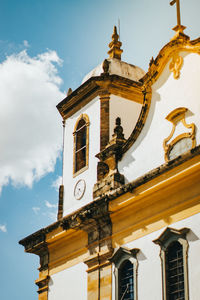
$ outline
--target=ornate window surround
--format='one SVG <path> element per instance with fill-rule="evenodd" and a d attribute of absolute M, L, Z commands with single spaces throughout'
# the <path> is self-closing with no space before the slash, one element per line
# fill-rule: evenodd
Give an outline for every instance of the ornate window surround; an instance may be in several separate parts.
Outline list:
<path fill-rule="evenodd" d="M 120 247 L 109 260 L 114 264 L 115 288 L 115 299 L 117 300 L 121 300 L 119 297 L 119 272 L 120 268 L 125 261 L 128 260 L 133 264 L 134 268 L 133 268 L 134 296 L 134 300 L 137 300 L 137 284 L 138 270 L 138 266 L 137 253 L 141 250 L 134 248 L 136 249 L 129 249 L 124 247 Z"/>
<path fill-rule="evenodd" d="M 165 160 L 166 162 L 170 160 L 170 152 L 175 145 L 180 141 L 186 138 L 190 138 L 192 143 L 191 149 L 195 147 L 196 146 L 195 131 L 195 123 L 187 124 L 185 119 L 185 115 L 188 110 L 187 108 L 183 107 L 179 107 L 171 112 L 166 116 L 166 120 L 167 120 L 172 123 L 173 126 L 170 135 L 166 138 L 165 138 L 163 142 L 163 146 L 165 154 Z M 179 122 L 181 122 L 185 128 L 191 130 L 190 132 L 185 132 L 181 134 L 180 134 L 175 138 L 168 144 L 168 143 L 174 135 L 176 127 Z"/>
<path fill-rule="evenodd" d="M 89 118 L 87 114 L 81 114 L 79 118 L 77 120 L 74 127 L 73 138 L 74 136 L 73 149 L 73 177 L 75 177 L 83 172 L 87 169 L 88 169 L 89 161 L 89 124 L 90 126 Z M 77 127 L 79 123 L 82 119 L 85 121 L 86 125 L 86 162 L 84 167 L 77 171 L 76 170 L 76 137 Z"/>
<path fill-rule="evenodd" d="M 166 251 L 169 245 L 174 242 L 179 242 L 179 243 L 182 247 L 183 254 L 183 258 L 184 280 L 184 286 L 185 300 L 189 300 L 188 276 L 188 262 L 187 264 L 188 256 L 188 242 L 186 238 L 187 233 L 191 230 L 187 228 L 184 228 L 179 230 L 171 228 L 168 227 L 160 236 L 159 238 L 153 241 L 154 243 L 159 245 L 160 247 L 160 253 L 162 272 L 163 297 L 162 298 L 163 300 L 167 300 L 169 299 L 167 291 L 168 291 L 167 287 L 166 268 Z"/>

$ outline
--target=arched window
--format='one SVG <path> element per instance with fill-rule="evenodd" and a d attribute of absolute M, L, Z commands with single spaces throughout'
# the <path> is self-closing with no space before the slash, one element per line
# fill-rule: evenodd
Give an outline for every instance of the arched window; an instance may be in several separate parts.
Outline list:
<path fill-rule="evenodd" d="M 162 271 L 163 293 L 163 300 L 189 300 L 188 287 L 188 282 L 187 259 L 188 243 L 186 237 L 187 233 L 189 232 L 189 228 L 184 228 L 179 230 L 171 228 L 167 228 L 156 241 L 155 239 L 153 243 L 159 244 L 161 248 L 160 256 L 162 263 Z"/>
<path fill-rule="evenodd" d="M 88 166 L 89 145 L 89 120 L 88 116 L 84 114 L 78 119 L 75 126 L 74 135 L 74 156 L 73 171 L 74 175 L 78 175 L 81 172 L 85 170 Z"/>
<path fill-rule="evenodd" d="M 131 300 L 135 299 L 134 296 L 134 267 L 133 263 L 129 260 L 125 260 L 122 264 L 119 269 L 118 283 L 119 291 L 118 290 L 119 295 L 118 299 L 122 299 L 126 300 L 131 299 Z"/>
<path fill-rule="evenodd" d="M 114 262 L 115 269 L 114 267 L 115 281 L 115 299 L 118 300 L 136 300 L 137 298 L 137 271 L 138 265 L 137 258 L 137 254 L 139 251 L 139 249 L 129 249 L 120 247 L 114 254 L 112 258 L 110 260 L 113 264 Z"/>
<path fill-rule="evenodd" d="M 166 251 L 166 283 L 167 287 L 168 299 L 173 300 L 177 299 L 182 300 L 186 299 L 185 298 L 184 285 L 184 269 L 183 252 L 182 245 L 178 242 L 176 241 L 171 243 L 168 247 Z"/>

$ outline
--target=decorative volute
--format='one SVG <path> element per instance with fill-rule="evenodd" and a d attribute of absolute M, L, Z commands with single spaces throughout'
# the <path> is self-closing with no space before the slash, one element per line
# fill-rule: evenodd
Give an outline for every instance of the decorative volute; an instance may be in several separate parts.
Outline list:
<path fill-rule="evenodd" d="M 108 53 L 110 58 L 115 58 L 121 60 L 121 55 L 123 51 L 121 48 L 120 50 L 120 48 L 122 44 L 119 40 L 119 36 L 117 32 L 117 28 L 118 27 L 114 26 L 114 32 L 113 30 L 112 40 L 109 44 L 110 51 L 109 49 Z"/>

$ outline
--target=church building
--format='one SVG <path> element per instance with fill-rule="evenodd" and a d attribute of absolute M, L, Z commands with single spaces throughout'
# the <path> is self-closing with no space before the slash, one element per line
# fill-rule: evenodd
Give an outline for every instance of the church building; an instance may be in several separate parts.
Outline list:
<path fill-rule="evenodd" d="M 81 85 L 75 90 L 69 90 L 66 98 L 56 106 L 63 120 L 63 174 L 59 194 L 57 221 L 18 242 L 24 246 L 26 252 L 38 255 L 40 259 L 39 274 L 36 284 L 38 288 L 38 300 L 200 300 L 200 261 L 200 131 L 200 37 L 192 41 L 184 32 L 185 27 L 181 25 L 180 16 L 179 0 L 174 0 L 170 2 L 177 5 L 177 25 L 174 29 L 175 35 L 160 51 L 155 59 L 151 59 L 147 74 L 139 67 L 121 60 L 123 49 L 115 26 L 107 58 L 84 78 Z"/>

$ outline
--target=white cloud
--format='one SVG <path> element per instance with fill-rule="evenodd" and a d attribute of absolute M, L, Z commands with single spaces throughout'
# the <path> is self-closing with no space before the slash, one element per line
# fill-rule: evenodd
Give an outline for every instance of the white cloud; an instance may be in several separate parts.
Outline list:
<path fill-rule="evenodd" d="M 27 49 L 29 46 L 29 44 L 27 40 L 25 40 L 24 39 L 23 44 Z"/>
<path fill-rule="evenodd" d="M 51 204 L 50 202 L 46 201 L 45 202 L 46 207 L 51 208 L 57 208 L 57 205 L 55 204 Z"/>
<path fill-rule="evenodd" d="M 60 186 L 62 182 L 62 176 L 60 176 L 52 183 L 52 187 L 56 189 L 56 191 L 58 191 Z"/>
<path fill-rule="evenodd" d="M 62 136 L 61 119 L 55 105 L 66 96 L 58 89 L 61 83 L 61 78 L 58 76 L 55 64 L 60 64 L 61 62 L 55 51 L 49 51 L 32 58 L 24 51 L 7 57 L 0 65 L 0 126 L 1 130 L 0 139 L 1 154 L 0 165 L 0 189 L 10 182 L 15 186 L 19 186 L 23 185 L 31 187 L 34 181 L 39 179 L 47 173 L 53 171 L 61 146 Z"/>
<path fill-rule="evenodd" d="M 6 225 L 0 225 L 0 231 L 4 232 L 5 234 L 7 231 Z"/>
<path fill-rule="evenodd" d="M 32 211 L 33 210 L 35 214 L 38 214 L 39 210 L 40 212 L 40 207 L 32 207 Z"/>

